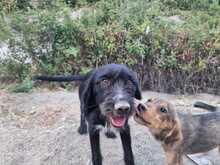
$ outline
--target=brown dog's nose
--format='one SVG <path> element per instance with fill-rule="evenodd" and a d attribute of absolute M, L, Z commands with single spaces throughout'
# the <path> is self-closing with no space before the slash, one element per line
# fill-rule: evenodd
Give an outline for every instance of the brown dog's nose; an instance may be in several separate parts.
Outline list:
<path fill-rule="evenodd" d="M 115 110 L 116 110 L 120 113 L 124 113 L 129 111 L 130 109 L 130 104 L 128 102 L 124 101 L 119 101 L 121 102 L 117 102 L 114 106 Z"/>
<path fill-rule="evenodd" d="M 145 105 L 143 104 L 141 100 L 134 99 L 134 105 L 136 109 L 137 112 L 142 112 L 147 110 Z"/>
<path fill-rule="evenodd" d="M 138 103 L 137 109 L 139 112 L 143 112 L 147 110 L 145 106 L 141 103 L 139 105 Z"/>

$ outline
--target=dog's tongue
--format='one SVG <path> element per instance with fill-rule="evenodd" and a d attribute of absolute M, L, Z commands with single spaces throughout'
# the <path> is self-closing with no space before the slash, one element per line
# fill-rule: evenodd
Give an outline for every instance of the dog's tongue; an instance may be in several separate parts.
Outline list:
<path fill-rule="evenodd" d="M 111 122 L 113 126 L 119 128 L 123 127 L 126 121 L 126 118 L 124 117 L 111 117 Z"/>

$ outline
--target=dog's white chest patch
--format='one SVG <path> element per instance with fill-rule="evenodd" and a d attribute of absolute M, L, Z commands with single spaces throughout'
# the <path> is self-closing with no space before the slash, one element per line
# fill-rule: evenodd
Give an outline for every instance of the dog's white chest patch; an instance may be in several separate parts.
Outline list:
<path fill-rule="evenodd" d="M 111 126 L 109 127 L 106 126 L 108 125 L 102 126 L 104 125 L 97 125 L 95 126 L 96 130 L 98 130 L 102 133 L 106 134 L 108 132 L 112 132 L 116 134 L 116 133 L 120 131 L 118 129 Z"/>

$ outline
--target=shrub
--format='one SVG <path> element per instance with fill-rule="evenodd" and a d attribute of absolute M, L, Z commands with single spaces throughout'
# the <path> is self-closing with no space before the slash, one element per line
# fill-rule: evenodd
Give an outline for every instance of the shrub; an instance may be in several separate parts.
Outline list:
<path fill-rule="evenodd" d="M 162 0 L 163 3 L 171 7 L 178 8 L 185 10 L 191 10 L 195 9 L 204 10 L 210 9 L 209 8 L 212 3 L 216 3 L 217 5 L 217 0 L 192 0 L 194 1 L 188 0 Z"/>
<path fill-rule="evenodd" d="M 27 77 L 34 73 L 56 74 L 60 73 L 67 74 L 84 73 L 94 67 L 111 62 L 118 63 L 125 63 L 137 71 L 144 87 L 151 89 L 158 89 L 165 92 L 180 91 L 194 91 L 217 87 L 220 80 L 217 67 L 220 62 L 219 55 L 220 45 L 219 41 L 220 29 L 219 7 L 216 2 L 211 4 L 207 1 L 201 1 L 197 0 L 191 3 L 186 3 L 189 1 L 156 0 L 152 1 L 140 0 L 136 1 L 128 0 L 124 1 L 108 0 L 101 0 L 92 4 L 88 11 L 78 19 L 72 19 L 70 16 L 72 9 L 68 7 L 56 6 L 50 9 L 39 9 L 22 12 L 18 11 L 12 14 L 11 27 L 22 36 L 20 40 L 14 38 L 10 39 L 10 44 L 12 51 L 12 57 L 18 57 L 17 52 L 23 51 L 24 56 L 20 63 L 12 61 L 7 61 L 4 63 L 9 71 L 19 77 L 21 82 Z M 68 1 L 68 3 L 73 2 L 76 6 L 83 1 Z M 24 63 L 29 58 L 32 64 Z M 17 67 L 21 65 L 20 69 L 15 67 L 11 67 L 11 63 Z M 169 16 L 178 16 L 174 19 Z M 210 71 L 212 75 L 207 76 Z"/>
<path fill-rule="evenodd" d="M 19 9 L 25 9 L 26 10 L 31 7 L 30 0 L 16 0 L 15 4 L 16 2 L 16 7 Z"/>
<path fill-rule="evenodd" d="M 21 82 L 21 83 L 14 85 L 12 85 L 9 89 L 10 92 L 20 93 L 23 92 L 21 93 L 25 92 L 26 93 L 31 91 L 33 87 L 33 82 L 29 79 L 26 78 L 26 79 Z"/>
<path fill-rule="evenodd" d="M 10 12 L 13 11 L 16 7 L 16 1 L 14 0 L 2 0 L 0 3 L 0 11 Z"/>
<path fill-rule="evenodd" d="M 71 7 L 75 7 L 77 3 L 77 0 L 65 0 L 65 3 L 69 5 Z"/>

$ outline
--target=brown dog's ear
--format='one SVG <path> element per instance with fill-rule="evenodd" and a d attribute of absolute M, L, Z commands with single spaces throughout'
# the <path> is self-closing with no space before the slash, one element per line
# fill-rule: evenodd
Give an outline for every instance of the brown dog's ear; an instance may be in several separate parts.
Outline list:
<path fill-rule="evenodd" d="M 176 121 L 172 121 L 174 122 L 173 127 L 168 133 L 164 139 L 165 144 L 173 143 L 177 141 L 180 141 L 182 138 L 182 134 L 180 130 L 181 130 L 181 129 L 179 121 L 175 120 Z"/>

